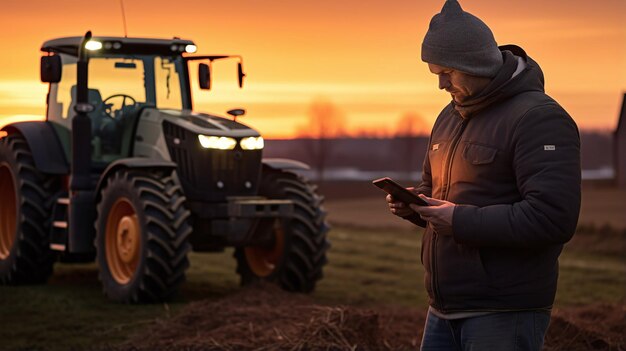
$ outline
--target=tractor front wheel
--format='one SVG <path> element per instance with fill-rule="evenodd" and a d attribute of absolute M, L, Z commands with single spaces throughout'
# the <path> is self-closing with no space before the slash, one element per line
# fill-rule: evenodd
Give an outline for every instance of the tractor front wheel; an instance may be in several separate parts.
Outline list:
<path fill-rule="evenodd" d="M 276 220 L 272 228 L 273 240 L 271 244 L 260 246 L 249 246 L 237 248 L 234 255 L 237 260 L 237 271 L 241 278 L 242 286 L 260 280 L 275 282 L 285 290 L 297 292 L 312 292 L 318 280 L 322 278 L 322 268 L 327 263 L 326 253 L 330 246 L 327 237 L 329 227 L 325 220 L 326 213 L 322 206 L 323 198 L 315 192 L 315 187 L 302 177 L 292 172 L 277 170 L 266 167 L 263 171 L 259 191 L 259 195 L 272 199 L 284 199 L 291 200 L 294 205 L 294 213 L 292 218 Z"/>
<path fill-rule="evenodd" d="M 169 298 L 184 280 L 186 270 L 189 265 L 187 255 L 190 248 L 188 237 L 192 230 L 188 222 L 190 213 L 184 206 L 185 199 L 180 186 L 172 175 L 172 171 L 119 170 L 110 176 L 101 194 L 101 199 L 98 204 L 97 233 L 96 246 L 100 277 L 105 295 L 115 301 L 127 303 L 157 302 Z"/>

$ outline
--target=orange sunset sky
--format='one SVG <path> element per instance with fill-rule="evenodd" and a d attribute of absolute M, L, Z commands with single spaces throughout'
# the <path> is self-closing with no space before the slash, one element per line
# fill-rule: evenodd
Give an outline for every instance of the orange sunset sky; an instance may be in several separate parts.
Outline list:
<path fill-rule="evenodd" d="M 420 46 L 431 17 L 441 9 L 444 0 L 262 0 L 194 1 L 125 0 L 128 35 L 138 37 L 178 37 L 195 40 L 200 54 L 243 54 L 247 77 L 243 91 L 236 88 L 235 64 L 225 62 L 214 65 L 217 75 L 212 92 L 194 90 L 195 110 L 220 114 L 230 108 L 241 107 L 248 109 L 243 122 L 258 129 L 268 138 L 292 138 L 307 125 L 308 113 L 313 101 L 327 101 L 336 106 L 345 121 L 348 134 L 393 135 L 399 120 L 408 113 L 420 115 L 429 130 L 439 110 L 449 101 L 449 94 L 437 90 L 437 80 L 420 59 Z M 566 108 L 583 129 L 611 130 L 615 128 L 623 94 L 626 90 L 626 0 L 511 0 L 460 0 L 463 8 L 484 20 L 492 29 L 499 44 L 518 44 L 542 66 L 546 79 L 546 91 Z M 3 48 L 0 57 L 0 125 L 16 120 L 44 115 L 47 86 L 39 81 L 39 48 L 45 40 L 57 37 L 82 35 L 88 29 L 96 35 L 124 36 L 120 1 L 45 0 L 3 1 L 0 16 L 0 42 Z"/>

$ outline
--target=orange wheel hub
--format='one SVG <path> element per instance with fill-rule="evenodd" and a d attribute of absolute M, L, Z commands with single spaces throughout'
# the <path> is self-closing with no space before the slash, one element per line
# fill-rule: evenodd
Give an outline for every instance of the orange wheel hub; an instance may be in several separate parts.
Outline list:
<path fill-rule="evenodd" d="M 7 164 L 5 163 L 0 164 L 0 193 L 2 197 L 2 206 L 0 206 L 0 260 L 6 259 L 9 255 L 16 237 L 17 215 L 17 203 L 15 187 L 13 176 L 11 171 Z"/>
<path fill-rule="evenodd" d="M 121 284 L 127 284 L 131 280 L 135 273 L 139 261 L 141 250 L 141 229 L 135 209 L 127 198 L 120 198 L 115 202 L 110 211 L 107 220 L 105 232 L 105 250 L 108 267 L 114 279 Z"/>
<path fill-rule="evenodd" d="M 283 254 L 285 238 L 284 229 L 277 219 L 274 229 L 275 238 L 274 243 L 271 247 L 247 247 L 244 249 L 246 258 L 249 266 L 255 275 L 262 277 L 267 277 L 274 271 Z"/>

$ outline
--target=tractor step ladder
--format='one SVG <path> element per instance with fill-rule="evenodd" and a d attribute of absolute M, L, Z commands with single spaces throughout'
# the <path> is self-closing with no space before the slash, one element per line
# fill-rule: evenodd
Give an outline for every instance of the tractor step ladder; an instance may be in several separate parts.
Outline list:
<path fill-rule="evenodd" d="M 68 212 L 70 201 L 67 195 L 63 195 L 57 199 L 53 209 L 53 217 L 50 239 L 50 249 L 57 251 L 65 251 L 68 240 Z"/>

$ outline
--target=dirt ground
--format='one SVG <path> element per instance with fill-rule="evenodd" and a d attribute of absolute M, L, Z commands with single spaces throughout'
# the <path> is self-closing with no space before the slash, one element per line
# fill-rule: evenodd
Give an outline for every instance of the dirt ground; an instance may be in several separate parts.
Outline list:
<path fill-rule="evenodd" d="M 379 306 L 368 308 L 345 306 L 327 306 L 316 304 L 307 296 L 287 293 L 273 286 L 265 284 L 244 289 L 238 293 L 216 301 L 201 301 L 190 304 L 176 316 L 136 335 L 128 342 L 120 346 L 104 349 L 120 351 L 143 350 L 347 350 L 414 350 L 419 348 L 426 311 L 403 308 Z M 566 350 L 570 351 L 587 350 L 626 350 L 626 306 L 597 305 L 554 311 L 544 350 Z"/>
<path fill-rule="evenodd" d="M 347 305 L 331 306 L 317 303 L 309 296 L 288 293 L 266 284 L 246 288 L 237 293 L 218 300 L 206 300 L 191 303 L 172 319 L 160 321 L 157 325 L 134 336 L 126 344 L 109 349 L 117 351 L 146 350 L 392 350 L 419 350 L 426 310 L 386 306 L 371 306 L 367 308 Z M 595 350 L 626 351 L 626 304 L 594 304 L 585 306 L 554 309 L 543 349 L 549 351 L 562 350 L 572 351 Z M 326 206 L 331 224 L 373 228 L 389 228 L 411 230 L 411 224 L 389 215 L 383 198 L 377 189 L 366 183 L 351 184 L 324 184 L 320 190 L 327 197 Z M 624 193 L 600 189 L 586 189 L 580 222 L 596 225 L 609 225 L 620 230 L 626 225 L 621 211 L 626 206 Z"/>

